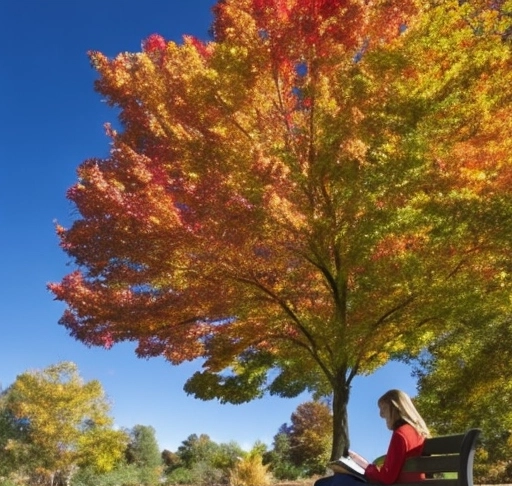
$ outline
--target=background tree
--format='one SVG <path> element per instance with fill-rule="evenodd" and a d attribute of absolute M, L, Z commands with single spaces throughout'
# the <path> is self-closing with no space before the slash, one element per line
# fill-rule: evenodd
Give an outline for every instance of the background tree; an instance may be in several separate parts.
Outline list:
<path fill-rule="evenodd" d="M 173 469 L 167 477 L 168 483 L 208 485 L 210 484 L 227 483 L 230 472 L 240 457 L 244 456 L 244 452 L 236 442 L 232 442 L 225 444 L 218 444 L 211 440 L 209 436 L 205 434 L 197 435 L 192 433 L 178 448 L 176 454 L 180 461 L 179 465 Z"/>
<path fill-rule="evenodd" d="M 291 459 L 290 428 L 287 424 L 283 424 L 279 429 L 278 433 L 273 437 L 272 449 L 266 452 L 263 456 L 263 464 L 268 464 L 273 477 L 279 480 L 295 480 L 302 476 L 304 471 L 302 467 L 299 467 L 294 464 Z"/>
<path fill-rule="evenodd" d="M 290 447 L 290 458 L 295 465 L 302 468 L 306 476 L 324 473 L 328 461 L 330 456 L 330 452 L 332 425 L 332 414 L 328 405 L 325 403 L 317 401 L 311 401 L 299 405 L 296 410 L 291 416 Z"/>
<path fill-rule="evenodd" d="M 431 342 L 422 355 L 417 373 L 419 378 L 419 394 L 418 403 L 432 428 L 439 433 L 451 433 L 479 426 L 484 432 L 476 474 L 479 482 L 507 482 L 512 471 L 508 457 L 511 420 L 507 405 L 510 395 L 509 385 L 499 379 L 508 361 L 512 335 L 510 331 L 510 258 L 503 254 L 481 259 L 484 240 L 493 245 L 504 245 L 511 236 L 504 221 L 510 217 L 510 206 L 505 187 L 511 183 L 511 117 L 505 114 L 510 111 L 511 77 L 511 40 L 507 33 L 511 31 L 511 2 L 496 2 L 487 5 L 482 2 L 460 2 L 460 9 L 449 2 L 425 16 L 423 26 L 417 29 L 417 41 L 410 44 L 409 56 L 415 57 L 415 50 L 429 39 L 438 38 L 429 48 L 430 61 L 417 72 L 417 83 L 431 86 L 434 100 L 447 99 L 445 106 L 439 105 L 438 117 L 449 123 L 431 123 L 428 129 L 438 161 L 443 163 L 443 172 L 448 180 L 459 180 L 468 190 L 451 193 L 446 200 L 455 216 L 462 211 L 468 214 L 467 224 L 472 230 L 471 246 L 459 262 L 465 267 L 468 258 L 484 278 L 484 284 L 472 295 L 476 305 L 468 304 L 473 312 L 460 316 L 449 332 L 444 332 Z M 463 110 L 458 110 L 455 119 L 446 112 L 457 104 L 465 106 Z M 463 398 L 463 390 L 471 390 L 471 398 Z M 453 158 L 446 164 L 445 153 L 451 153 Z M 497 273 L 495 264 L 497 259 L 502 270 Z"/>
<path fill-rule="evenodd" d="M 139 472 L 140 483 L 146 485 L 157 485 L 163 470 L 162 458 L 155 434 L 155 430 L 152 426 L 136 425 L 129 431 L 130 441 L 126 450 L 126 457 L 128 464 L 132 464 L 136 465 Z"/>
<path fill-rule="evenodd" d="M 128 438 L 123 431 L 115 430 L 111 428 L 106 428 L 98 427 L 97 424 L 89 424 L 84 430 L 82 435 L 78 439 L 78 449 L 80 453 L 76 464 L 81 467 L 87 467 L 98 474 L 109 472 L 116 468 L 123 461 Z"/>
<path fill-rule="evenodd" d="M 182 462 L 185 466 L 190 468 L 192 465 L 196 463 L 209 461 L 213 456 L 218 448 L 218 444 L 211 440 L 207 434 L 191 434 L 188 438 L 183 441 L 176 452 Z"/>
<path fill-rule="evenodd" d="M 13 417 L 17 424 L 22 424 L 24 433 L 10 439 L 8 445 L 9 453 L 30 459 L 26 463 L 24 472 L 30 475 L 33 479 L 38 478 L 40 483 L 57 484 L 67 481 L 79 465 L 93 465 L 102 470 L 112 469 L 116 462 L 121 458 L 127 443 L 127 438 L 124 433 L 112 430 L 112 418 L 108 415 L 109 405 L 99 382 L 95 380 L 87 382 L 83 382 L 74 363 L 64 362 L 49 367 L 41 371 L 26 372 L 18 376 L 13 384 L 6 392 L 5 410 Z"/>
<path fill-rule="evenodd" d="M 228 472 L 233 469 L 240 457 L 244 457 L 245 452 L 235 440 L 228 443 L 219 443 L 217 449 L 212 453 L 211 462 L 212 466 L 222 471 L 225 476 L 227 476 Z M 260 442 L 258 442 L 253 446 L 252 451 L 261 455 L 266 451 L 266 445 Z"/>
<path fill-rule="evenodd" d="M 174 452 L 167 450 L 169 449 L 164 449 L 161 455 L 164 466 L 164 473 L 167 475 L 171 473 L 175 469 L 180 466 L 181 460 L 178 455 Z"/>
<path fill-rule="evenodd" d="M 0 449 L 2 452 L 0 455 L 0 477 L 7 478 L 17 473 L 22 476 L 22 471 L 31 461 L 30 455 L 23 454 L 19 447 L 13 447 L 18 443 L 24 443 L 28 441 L 28 423 L 23 420 L 18 420 L 7 406 L 7 397 L 10 389 L 0 392 Z"/>
<path fill-rule="evenodd" d="M 483 429 L 482 444 L 475 470 L 476 481 L 485 484 L 508 483 L 512 477 L 512 462 L 510 458 L 510 448 L 512 444 L 512 412 L 510 408 L 512 397 L 512 388 L 507 371 L 512 365 L 512 349 L 510 345 L 512 337 L 511 318 L 503 318 L 482 329 L 475 328 L 471 337 L 464 327 L 429 348 L 420 361 L 418 371 L 420 395 L 417 399 L 430 426 L 438 433 L 451 433 L 473 427 L 477 427 Z"/>
<path fill-rule="evenodd" d="M 319 397 L 333 394 L 333 458 L 348 448 L 347 405 L 353 376 L 370 373 L 400 353 L 414 354 L 473 315 L 481 327 L 510 304 L 510 153 L 510 95 L 511 51 L 504 35 L 510 27 L 510 2 L 413 1 L 364 2 L 350 0 L 223 0 L 216 5 L 212 42 L 206 44 L 186 35 L 181 46 L 156 35 L 147 38 L 140 53 L 124 53 L 111 60 L 96 51 L 90 57 L 100 76 L 95 89 L 120 111 L 121 132 L 107 126 L 113 147 L 107 160 L 87 159 L 78 169 L 79 181 L 67 193 L 81 215 L 69 229 L 57 228 L 63 249 L 76 261 L 77 270 L 49 288 L 68 306 L 60 322 L 85 344 L 109 347 L 123 340 L 138 340 L 137 355 L 145 357 L 163 355 L 173 364 L 201 357 L 205 369 L 191 377 L 184 389 L 200 398 L 242 403 L 268 392 L 288 397 L 309 389 Z"/>
<path fill-rule="evenodd" d="M 273 439 L 272 449 L 263 455 L 264 463 L 269 465 L 272 475 L 278 479 L 296 479 L 300 477 L 309 477 L 315 474 L 324 473 L 329 457 L 332 427 L 332 414 L 328 405 L 317 400 L 300 404 L 291 416 L 291 425 L 283 424 Z"/>

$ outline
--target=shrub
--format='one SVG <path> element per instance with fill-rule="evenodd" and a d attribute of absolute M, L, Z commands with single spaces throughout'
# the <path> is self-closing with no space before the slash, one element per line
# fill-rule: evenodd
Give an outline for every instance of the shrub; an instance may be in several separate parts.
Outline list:
<path fill-rule="evenodd" d="M 290 463 L 281 462 L 276 464 L 272 463 L 270 465 L 270 470 L 274 478 L 278 480 L 284 480 L 293 481 L 298 479 L 304 476 L 303 469 L 296 466 Z"/>
<path fill-rule="evenodd" d="M 220 484 L 225 484 L 224 474 L 222 470 L 215 468 L 204 462 L 195 463 L 191 468 L 179 467 L 175 469 L 169 474 L 166 477 L 165 483 L 170 486 L 183 485 L 206 486 L 216 486 Z"/>
<path fill-rule="evenodd" d="M 184 485 L 195 484 L 195 476 L 194 472 L 190 469 L 183 467 L 178 467 L 175 469 L 173 469 L 171 473 L 166 476 L 165 484 L 172 486 L 179 485 Z"/>
<path fill-rule="evenodd" d="M 78 471 L 71 479 L 71 486 L 138 486 L 141 484 L 139 470 L 133 465 L 123 465 L 113 470 L 105 473 L 97 473 L 93 468 L 84 468 Z"/>
<path fill-rule="evenodd" d="M 245 458 L 240 459 L 230 473 L 229 482 L 230 486 L 266 486 L 270 484 L 270 476 L 268 472 L 268 465 L 263 465 L 261 454 L 255 454 L 248 454 Z"/>

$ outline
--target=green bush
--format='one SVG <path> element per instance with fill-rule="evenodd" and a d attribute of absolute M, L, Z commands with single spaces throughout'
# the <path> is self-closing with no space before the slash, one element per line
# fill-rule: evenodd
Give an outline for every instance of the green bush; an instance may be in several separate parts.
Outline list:
<path fill-rule="evenodd" d="M 71 479 L 71 486 L 140 486 L 140 476 L 138 468 L 134 465 L 123 465 L 109 472 L 103 473 L 98 473 L 90 468 L 84 468 L 78 471 Z"/>
<path fill-rule="evenodd" d="M 220 484 L 226 484 L 226 475 L 221 469 L 216 468 L 205 462 L 198 462 L 190 468 L 182 467 L 178 467 L 165 477 L 165 484 L 170 486 L 181 485 L 208 486 L 216 486 Z"/>
<path fill-rule="evenodd" d="M 20 486 L 19 484 L 14 481 L 10 479 L 4 479 L 0 478 L 0 486 Z"/>
<path fill-rule="evenodd" d="M 167 475 L 165 480 L 165 484 L 170 486 L 179 485 L 185 485 L 194 484 L 195 476 L 194 472 L 190 469 L 183 467 L 179 467 L 174 469 Z"/>
<path fill-rule="evenodd" d="M 302 477 L 303 473 L 302 469 L 290 463 L 281 462 L 277 464 L 271 464 L 270 470 L 274 478 L 278 480 L 289 480 L 293 481 L 298 479 Z"/>

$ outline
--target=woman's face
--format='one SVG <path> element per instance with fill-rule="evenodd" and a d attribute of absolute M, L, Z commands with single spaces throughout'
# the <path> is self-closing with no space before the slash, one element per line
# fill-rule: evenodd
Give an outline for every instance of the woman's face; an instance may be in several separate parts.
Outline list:
<path fill-rule="evenodd" d="M 388 429 L 392 430 L 393 424 L 391 414 L 391 409 L 389 404 L 384 402 L 380 403 L 378 403 L 380 413 L 380 417 L 382 417 L 386 422 Z"/>

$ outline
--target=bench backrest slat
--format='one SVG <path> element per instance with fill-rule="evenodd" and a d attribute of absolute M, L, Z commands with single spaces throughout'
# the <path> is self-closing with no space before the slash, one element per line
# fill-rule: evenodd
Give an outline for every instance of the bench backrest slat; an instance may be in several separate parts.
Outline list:
<path fill-rule="evenodd" d="M 460 453 L 461 448 L 465 435 L 466 434 L 458 434 L 454 435 L 442 436 L 426 439 L 423 449 L 423 455 L 446 454 L 456 453 Z"/>
<path fill-rule="evenodd" d="M 420 484 L 423 486 L 458 486 L 458 479 L 426 479 Z"/>
<path fill-rule="evenodd" d="M 409 458 L 406 462 L 403 468 L 403 472 L 420 471 L 425 473 L 446 472 L 455 472 L 459 471 L 460 463 L 460 459 L 459 454 L 452 454 L 454 455 L 442 456 L 424 456 Z"/>

